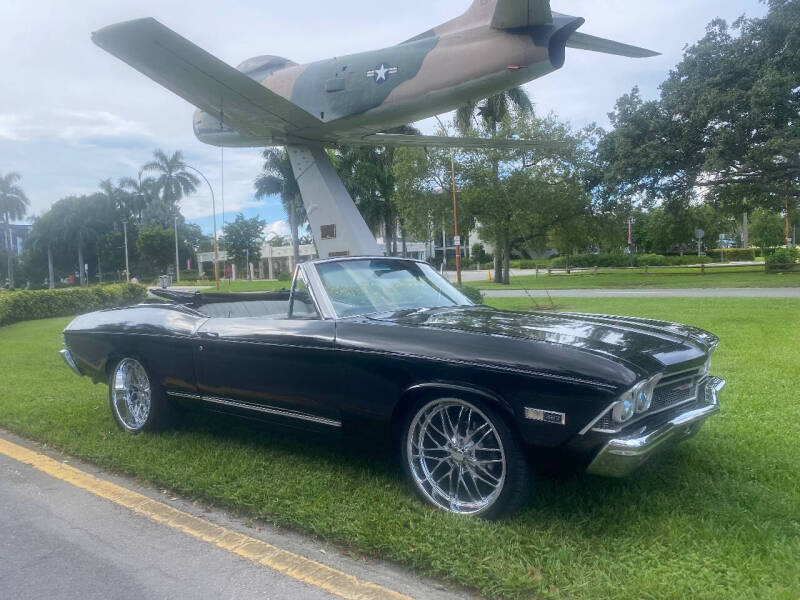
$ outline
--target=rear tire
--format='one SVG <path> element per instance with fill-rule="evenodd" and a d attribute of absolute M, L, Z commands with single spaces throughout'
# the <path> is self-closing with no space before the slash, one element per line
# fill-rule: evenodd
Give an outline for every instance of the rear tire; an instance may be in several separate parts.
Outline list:
<path fill-rule="evenodd" d="M 174 409 L 161 388 L 155 383 L 147 370 L 137 358 L 126 357 L 116 363 L 109 376 L 109 402 L 112 414 L 119 428 L 127 433 L 136 434 L 146 431 L 159 431 L 167 428 L 173 423 Z"/>
<path fill-rule="evenodd" d="M 403 426 L 401 438 L 401 456 L 406 475 L 416 493 L 427 503 L 451 513 L 488 519 L 496 519 L 516 512 L 526 500 L 531 488 L 532 472 L 519 436 L 493 407 L 479 401 L 454 398 L 439 398 L 420 402 L 410 412 Z"/>

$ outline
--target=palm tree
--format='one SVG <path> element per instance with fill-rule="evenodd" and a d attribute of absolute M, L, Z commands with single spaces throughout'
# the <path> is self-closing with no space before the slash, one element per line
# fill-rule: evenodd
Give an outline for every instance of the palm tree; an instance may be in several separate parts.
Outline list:
<path fill-rule="evenodd" d="M 375 147 L 341 146 L 339 153 L 336 169 L 349 193 L 354 200 L 368 225 L 372 231 L 383 228 L 387 254 L 397 255 L 397 233 L 398 215 L 394 200 L 396 189 L 396 183 L 393 170 L 396 147 Z M 407 124 L 386 131 L 386 133 L 409 135 L 420 135 L 419 129 Z"/>
<path fill-rule="evenodd" d="M 170 156 L 159 149 L 154 151 L 154 160 L 144 165 L 142 171 L 155 171 L 158 175 L 155 181 L 155 187 L 161 195 L 161 199 L 171 204 L 177 204 L 183 197 L 195 192 L 200 180 L 192 173 L 186 170 L 186 165 L 181 151 L 176 151 Z"/>
<path fill-rule="evenodd" d="M 136 178 L 128 177 L 122 178 L 119 183 L 120 187 L 127 191 L 130 196 L 129 202 L 130 216 L 135 216 L 137 221 L 141 222 L 143 212 L 154 199 L 158 193 L 156 185 L 156 180 L 150 177 L 143 178 L 144 171 L 140 169 Z"/>
<path fill-rule="evenodd" d="M 0 216 L 2 217 L 5 228 L 6 240 L 6 246 L 8 253 L 8 281 L 12 288 L 14 284 L 13 261 L 13 254 L 11 234 L 11 220 L 17 220 L 23 218 L 27 212 L 29 201 L 23 190 L 16 184 L 22 179 L 18 173 L 12 172 L 4 176 L 0 175 Z"/>
<path fill-rule="evenodd" d="M 492 129 L 493 133 L 497 132 L 497 127 L 509 113 L 512 108 L 524 113 L 533 111 L 533 105 L 529 95 L 522 87 L 518 86 L 489 97 L 481 101 L 471 101 L 456 110 L 456 127 L 463 132 L 471 130 L 473 126 L 473 120 L 476 116 L 482 119 L 486 125 Z"/>
<path fill-rule="evenodd" d="M 97 235 L 95 214 L 90 204 L 90 199 L 86 197 L 79 198 L 69 198 L 70 204 L 61 233 L 61 240 L 66 244 L 75 244 L 77 251 L 79 274 L 79 281 L 81 286 L 88 284 L 84 267 L 84 244 L 92 239 Z"/>
<path fill-rule="evenodd" d="M 55 285 L 54 277 L 53 244 L 57 242 L 61 228 L 60 224 L 57 221 L 57 215 L 51 210 L 36 218 L 28 241 L 29 247 L 35 251 L 46 248 L 48 263 L 48 281 L 49 289 L 54 289 Z"/>
<path fill-rule="evenodd" d="M 114 229 L 117 230 L 117 223 L 118 219 L 113 217 L 115 215 L 125 219 L 130 216 L 131 208 L 133 197 L 121 184 L 115 185 L 110 178 L 100 182 L 99 186 L 100 190 L 99 195 L 102 197 L 113 223 Z"/>
<path fill-rule="evenodd" d="M 263 172 L 256 179 L 254 185 L 256 198 L 261 199 L 268 196 L 279 195 L 284 208 L 288 216 L 295 264 L 299 263 L 299 239 L 298 230 L 308 219 L 288 153 L 285 149 L 267 148 L 263 153 L 264 163 Z"/>
<path fill-rule="evenodd" d="M 498 126 L 509 113 L 512 108 L 522 113 L 530 113 L 533 109 L 532 101 L 526 91 L 518 86 L 489 97 L 481 101 L 469 102 L 457 110 L 455 119 L 456 127 L 462 132 L 467 132 L 473 129 L 473 119 L 480 118 L 483 122 L 492 132 L 492 136 L 496 135 Z M 510 245 L 508 236 L 499 231 L 495 241 L 494 263 L 495 271 L 495 281 L 506 284 L 510 283 L 509 275 Z M 499 181 L 499 162 L 494 158 L 493 163 L 494 180 Z"/>

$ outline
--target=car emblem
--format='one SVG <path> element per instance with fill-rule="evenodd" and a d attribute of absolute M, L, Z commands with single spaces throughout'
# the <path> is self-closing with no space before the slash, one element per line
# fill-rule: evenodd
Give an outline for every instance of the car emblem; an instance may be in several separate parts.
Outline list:
<path fill-rule="evenodd" d="M 398 67 L 386 67 L 383 63 L 375 69 L 371 70 L 367 72 L 366 76 L 374 79 L 376 83 L 381 83 L 387 80 L 388 75 L 392 74 L 396 74 L 398 71 Z"/>

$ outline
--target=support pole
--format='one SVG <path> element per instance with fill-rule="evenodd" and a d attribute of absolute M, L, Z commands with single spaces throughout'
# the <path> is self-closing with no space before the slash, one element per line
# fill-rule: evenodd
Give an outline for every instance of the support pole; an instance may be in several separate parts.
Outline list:
<path fill-rule="evenodd" d="M 298 184 L 315 241 L 321 258 L 340 256 L 378 256 L 382 255 L 376 240 L 337 174 L 328 155 L 322 145 L 288 145 L 287 147 L 294 174 Z"/>
<path fill-rule="evenodd" d="M 129 259 L 128 248 L 127 225 L 127 221 L 123 221 L 124 236 L 125 256 L 125 261 L 126 277 L 127 283 L 130 283 Z"/>
<path fill-rule="evenodd" d="M 454 162 L 454 154 L 451 150 L 451 164 L 452 186 L 454 220 L 454 236 L 456 255 L 456 262 L 457 282 L 460 286 L 462 282 L 461 269 L 461 247 L 458 226 L 457 198 Z"/>

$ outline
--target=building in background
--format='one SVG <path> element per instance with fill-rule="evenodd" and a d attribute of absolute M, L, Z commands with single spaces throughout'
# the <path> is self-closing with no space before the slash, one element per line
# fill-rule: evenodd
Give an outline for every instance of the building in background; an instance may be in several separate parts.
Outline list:
<path fill-rule="evenodd" d="M 18 256 L 22 254 L 25 242 L 28 238 L 32 229 L 32 224 L 12 224 L 10 225 L 11 245 L 10 249 L 13 253 Z M 7 237 L 5 227 L 0 225 L 0 247 L 7 251 L 9 250 Z"/>

